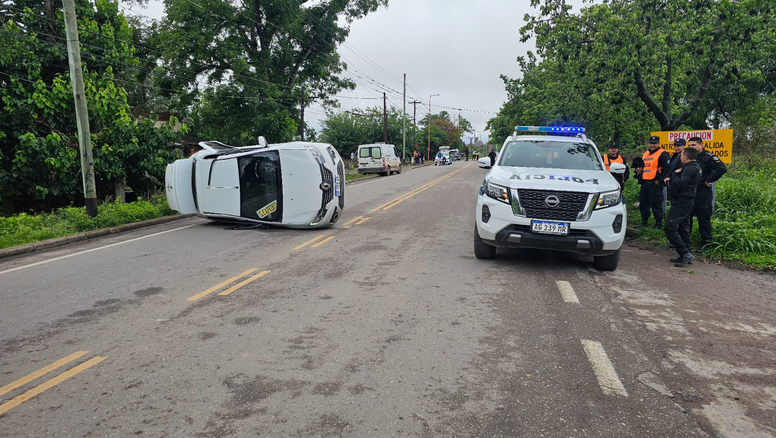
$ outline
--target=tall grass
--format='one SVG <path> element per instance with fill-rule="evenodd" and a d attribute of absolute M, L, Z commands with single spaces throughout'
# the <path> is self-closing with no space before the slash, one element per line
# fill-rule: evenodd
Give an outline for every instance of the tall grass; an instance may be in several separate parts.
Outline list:
<path fill-rule="evenodd" d="M 0 217 L 0 249 L 78 233 L 92 230 L 120 225 L 174 214 L 176 213 L 169 209 L 165 196 L 155 197 L 148 201 L 141 200 L 131 203 L 105 202 L 98 206 L 98 215 L 92 219 L 88 216 L 84 207 L 73 207 L 63 208 L 51 213 L 36 215 L 21 214 L 10 217 Z"/>
<path fill-rule="evenodd" d="M 746 157 L 736 161 L 728 167 L 728 173 L 717 182 L 715 208 L 712 220 L 714 239 L 706 256 L 713 258 L 736 261 L 753 267 L 776 270 L 776 160 L 759 160 L 752 157 Z M 625 193 L 630 208 L 631 224 L 640 223 L 640 213 L 631 206 L 638 200 L 639 188 L 635 181 L 627 181 Z M 647 240 L 667 242 L 661 230 L 644 229 L 639 231 L 640 237 Z M 700 239 L 696 220 L 693 227 L 693 237 L 694 245 L 699 244 Z"/>

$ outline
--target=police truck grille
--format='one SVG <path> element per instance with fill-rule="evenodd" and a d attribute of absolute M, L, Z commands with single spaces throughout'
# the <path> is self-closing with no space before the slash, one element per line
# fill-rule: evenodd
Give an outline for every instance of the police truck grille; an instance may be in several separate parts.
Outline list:
<path fill-rule="evenodd" d="M 334 180 L 332 172 L 331 172 L 322 165 L 320 165 L 320 169 L 323 183 L 328 183 L 330 190 L 322 190 L 322 207 L 320 208 L 325 208 L 332 200 L 334 196 Z"/>
<path fill-rule="evenodd" d="M 339 193 L 340 193 L 339 201 L 339 205 L 340 209 L 344 209 L 345 201 L 345 179 L 344 166 L 341 160 L 338 164 L 337 169 L 340 187 Z"/>
<path fill-rule="evenodd" d="M 534 219 L 545 219 L 565 221 L 576 221 L 579 213 L 583 211 L 587 202 L 588 197 L 587 193 L 538 190 L 518 189 L 518 195 L 520 204 L 524 209 L 526 213 L 526 217 Z M 548 205 L 547 198 L 552 197 L 557 198 L 558 202 L 554 207 Z"/>

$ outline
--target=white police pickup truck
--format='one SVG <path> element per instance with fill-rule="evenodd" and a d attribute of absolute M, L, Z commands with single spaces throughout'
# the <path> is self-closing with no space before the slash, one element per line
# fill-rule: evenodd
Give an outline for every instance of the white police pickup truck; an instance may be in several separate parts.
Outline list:
<path fill-rule="evenodd" d="M 540 127 L 518 126 L 514 134 L 506 139 L 493 167 L 487 174 L 480 190 L 476 207 L 476 222 L 474 234 L 474 253 L 477 258 L 488 259 L 495 257 L 496 247 L 542 249 L 572 252 L 594 256 L 594 265 L 600 270 L 615 270 L 618 266 L 621 247 L 625 238 L 626 208 L 617 182 L 610 173 L 623 173 L 626 166 L 613 162 L 608 173 L 594 143 L 584 136 L 584 128 L 570 127 Z M 537 134 L 517 135 L 524 132 Z"/>
<path fill-rule="evenodd" d="M 215 141 L 200 142 L 202 150 L 186 159 L 179 159 L 167 166 L 165 179 L 168 203 L 171 209 L 186 214 L 193 213 L 212 220 L 269 224 L 293 228 L 320 228 L 333 225 L 339 219 L 345 204 L 345 177 L 343 160 L 331 145 L 320 143 L 296 142 L 268 145 L 261 136 L 258 145 L 242 147 L 231 146 Z"/>

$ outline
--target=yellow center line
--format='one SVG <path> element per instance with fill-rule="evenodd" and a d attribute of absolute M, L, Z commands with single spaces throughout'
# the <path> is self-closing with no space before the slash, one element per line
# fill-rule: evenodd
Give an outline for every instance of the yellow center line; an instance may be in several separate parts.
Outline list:
<path fill-rule="evenodd" d="M 363 218 L 363 216 L 359 216 L 341 225 L 344 226 L 342 227 L 350 225 L 352 223 L 357 221 L 362 218 Z"/>
<path fill-rule="evenodd" d="M 370 219 L 370 217 L 366 217 L 364 218 L 355 224 L 355 225 L 359 225 L 365 222 Z"/>
<path fill-rule="evenodd" d="M 316 244 L 310 247 L 312 248 L 316 248 L 322 245 L 335 238 L 335 236 L 331 236 L 327 238 Z"/>
<path fill-rule="evenodd" d="M 393 204 L 401 202 L 405 199 L 409 198 L 422 191 L 427 189 L 436 184 L 444 180 L 453 176 L 459 172 L 470 166 L 472 164 L 467 164 L 467 165 L 453 172 L 416 189 L 413 190 L 378 207 L 372 210 L 371 212 L 388 209 Z"/>
<path fill-rule="evenodd" d="M 239 279 L 259 269 L 256 268 L 252 268 L 240 274 L 225 281 L 202 292 L 198 294 L 187 299 L 187 301 L 195 301 Z"/>
<path fill-rule="evenodd" d="M 97 356 L 75 367 L 28 391 L 23 394 L 18 396 L 3 404 L 0 404 L 0 415 L 1 415 L 13 408 L 53 387 L 91 367 L 106 359 L 106 357 L 101 356 Z"/>
<path fill-rule="evenodd" d="M 28 383 L 62 366 L 74 360 L 75 360 L 88 353 L 88 351 L 79 351 L 38 370 L 20 379 L 0 388 L 0 396 L 7 393 Z"/>
<path fill-rule="evenodd" d="M 305 247 L 310 244 L 315 242 L 325 237 L 325 235 L 320 235 L 298 246 L 293 248 L 293 250 L 297 250 Z"/>
<path fill-rule="evenodd" d="M 469 164 L 459 169 L 452 173 L 430 183 L 416 190 L 394 200 L 377 208 L 383 210 L 381 211 L 386 211 L 394 206 L 435 185 L 453 176 L 462 171 L 472 164 Z"/>
<path fill-rule="evenodd" d="M 271 272 L 270 270 L 266 270 L 259 273 L 241 282 L 222 292 L 218 293 L 219 296 L 225 296 L 230 294 L 236 290 L 263 276 Z"/>

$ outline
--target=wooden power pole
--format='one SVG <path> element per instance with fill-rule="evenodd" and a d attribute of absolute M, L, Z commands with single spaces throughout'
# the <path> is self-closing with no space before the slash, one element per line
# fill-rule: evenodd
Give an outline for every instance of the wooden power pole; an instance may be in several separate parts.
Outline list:
<path fill-rule="evenodd" d="M 385 91 L 384 93 L 384 111 L 383 115 L 384 123 L 384 143 L 387 144 L 387 97 Z"/>
<path fill-rule="evenodd" d="M 81 158 L 82 175 L 85 203 L 87 214 L 91 217 L 97 216 L 97 198 L 91 144 L 89 120 L 84 88 L 77 23 L 74 0 L 63 0 L 70 74 L 75 103 L 78 138 Z"/>

